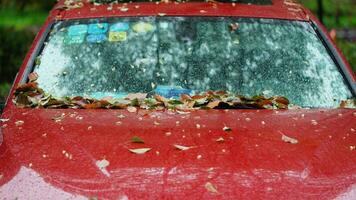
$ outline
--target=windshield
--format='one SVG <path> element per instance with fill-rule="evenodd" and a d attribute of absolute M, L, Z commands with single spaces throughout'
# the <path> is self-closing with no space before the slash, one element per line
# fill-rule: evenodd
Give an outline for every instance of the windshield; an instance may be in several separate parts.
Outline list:
<path fill-rule="evenodd" d="M 274 96 L 278 95 L 287 97 L 293 104 L 305 107 L 338 107 L 341 101 L 353 97 L 338 69 L 310 24 L 306 22 L 279 20 L 215 17 L 211 18 L 201 17 L 131 17 L 125 18 L 92 19 L 60 22 L 55 25 L 40 55 L 36 61 L 35 71 L 39 76 L 37 83 L 47 93 L 57 97 L 74 96 L 84 96 L 99 99 L 109 96 L 120 99 L 131 93 L 156 93 L 169 98 L 174 98 L 182 94 L 196 94 L 209 90 L 222 90 L 247 96 L 260 95 Z"/>

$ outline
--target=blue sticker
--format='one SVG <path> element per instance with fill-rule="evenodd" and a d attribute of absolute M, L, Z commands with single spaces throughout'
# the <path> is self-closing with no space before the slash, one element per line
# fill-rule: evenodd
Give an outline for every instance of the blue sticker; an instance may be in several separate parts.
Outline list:
<path fill-rule="evenodd" d="M 164 97 L 168 98 L 172 98 L 177 99 L 183 94 L 189 94 L 189 95 L 193 94 L 193 90 L 187 89 L 181 88 L 183 87 L 171 86 L 166 86 L 160 85 L 153 91 L 156 93 Z"/>
<path fill-rule="evenodd" d="M 88 35 L 87 40 L 87 42 L 92 43 L 99 43 L 103 42 L 107 40 L 107 36 L 104 34 L 95 34 L 91 35 Z"/>
<path fill-rule="evenodd" d="M 109 27 L 108 23 L 98 23 L 96 24 L 90 24 L 88 29 L 88 33 L 91 34 L 103 34 L 107 32 L 108 30 L 108 25 Z"/>
<path fill-rule="evenodd" d="M 68 35 L 71 36 L 85 35 L 88 31 L 88 26 L 86 25 L 73 25 L 74 26 L 70 26 L 68 29 Z"/>
<path fill-rule="evenodd" d="M 67 35 L 64 40 L 64 43 L 67 44 L 80 44 L 84 42 L 85 37 L 84 33 L 83 35 L 72 35 L 74 36 Z"/>
<path fill-rule="evenodd" d="M 124 32 L 129 30 L 129 24 L 127 23 L 123 23 L 119 22 L 119 23 L 114 24 L 110 27 L 110 31 L 113 32 Z"/>

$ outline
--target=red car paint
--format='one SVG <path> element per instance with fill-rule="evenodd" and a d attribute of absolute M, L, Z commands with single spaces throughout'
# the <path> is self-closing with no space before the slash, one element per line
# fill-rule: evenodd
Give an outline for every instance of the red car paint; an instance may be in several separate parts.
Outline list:
<path fill-rule="evenodd" d="M 166 111 L 150 111 L 140 110 L 136 113 L 130 113 L 124 110 L 72 110 L 20 109 L 15 107 L 11 101 L 14 89 L 21 81 L 27 66 L 49 24 L 55 20 L 98 17 L 118 16 L 153 15 L 160 13 L 167 15 L 262 17 L 295 20 L 312 20 L 326 31 L 314 17 L 305 9 L 288 1 L 274 0 L 274 6 L 260 6 L 220 3 L 143 3 L 127 4 L 128 11 L 122 13 L 118 8 L 124 4 L 114 5 L 112 10 L 108 10 L 106 6 L 92 6 L 85 4 L 83 8 L 66 11 L 61 10 L 64 1 L 60 1 L 37 36 L 15 81 L 12 91 L 1 118 L 10 120 L 0 124 L 3 137 L 3 141 L 0 147 L 0 199 L 86 199 L 94 196 L 100 199 L 288 199 L 356 199 L 356 110 L 346 109 L 290 110 L 281 111 L 259 110 L 204 110 L 183 114 Z M 129 149 L 151 147 L 149 152 L 141 155 L 133 154 Z M 134 136 L 138 136 L 144 140 L 145 144 L 134 144 L 129 141 Z M 281 139 L 283 135 L 297 139 L 298 144 L 291 144 Z M 178 150 L 174 145 L 183 145 L 191 148 L 185 151 Z M 231 127 L 231 132 L 224 131 L 223 127 Z M 353 74 L 345 59 L 349 74 Z"/>

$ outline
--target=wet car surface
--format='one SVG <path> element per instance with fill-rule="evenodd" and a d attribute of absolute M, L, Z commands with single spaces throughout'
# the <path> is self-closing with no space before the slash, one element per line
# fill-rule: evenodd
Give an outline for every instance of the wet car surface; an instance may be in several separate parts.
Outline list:
<path fill-rule="evenodd" d="M 121 18 L 142 16 L 169 17 L 186 16 L 212 17 L 265 18 L 276 20 L 294 20 L 301 22 L 313 23 L 325 35 L 325 31 L 319 23 L 307 10 L 292 2 L 275 0 L 272 5 L 256 5 L 215 2 L 201 3 L 197 2 L 177 3 L 135 3 L 104 5 L 94 5 L 83 2 L 60 1 L 52 11 L 46 23 L 36 39 L 15 81 L 12 93 L 1 116 L 0 143 L 0 199 L 183 199 L 266 199 L 356 199 L 355 185 L 356 181 L 356 110 L 334 107 L 340 103 L 321 100 L 316 104 L 313 96 L 297 109 L 280 109 L 273 107 L 269 109 L 196 109 L 188 110 L 164 109 L 144 109 L 140 107 L 117 109 L 83 109 L 65 108 L 53 109 L 37 106 L 20 108 L 13 103 L 17 87 L 28 82 L 28 75 L 37 70 L 39 85 L 49 91 L 54 84 L 49 84 L 40 70 L 44 68 L 48 71 L 45 58 L 36 64 L 36 57 L 45 51 L 42 45 L 48 38 L 53 23 L 71 20 L 82 20 L 92 18 Z M 345 83 L 334 81 L 347 92 L 334 96 L 354 97 L 354 84 L 353 73 L 341 54 L 332 46 L 334 53 L 330 58 L 335 64 L 335 69 Z M 88 92 L 93 97 L 102 98 L 103 94 Z M 326 35 L 325 43 L 334 44 Z M 76 42 L 79 37 L 72 37 L 72 42 Z M 81 84 L 85 87 L 94 88 L 89 84 Z M 294 101 L 293 94 L 285 93 Z M 151 30 L 146 24 L 142 30 Z M 60 95 L 60 89 L 52 90 Z M 92 37 L 96 41 L 102 37 Z M 69 87 L 74 90 L 77 84 Z M 78 92 L 84 93 L 79 86 Z M 207 89 L 217 85 L 213 83 Z M 232 27 L 223 25 L 228 30 Z M 326 88 L 328 84 L 320 86 Z"/>

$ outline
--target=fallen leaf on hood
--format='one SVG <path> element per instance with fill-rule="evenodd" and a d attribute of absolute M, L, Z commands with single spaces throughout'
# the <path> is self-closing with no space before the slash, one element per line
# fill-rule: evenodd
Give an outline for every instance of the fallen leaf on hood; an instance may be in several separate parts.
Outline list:
<path fill-rule="evenodd" d="M 311 124 L 315 126 L 316 125 L 318 125 L 318 122 L 315 120 L 311 120 Z"/>
<path fill-rule="evenodd" d="M 283 134 L 282 133 L 282 138 L 281 138 L 284 142 L 293 144 L 297 144 L 298 142 L 298 140 L 294 138 L 289 137 Z"/>
<path fill-rule="evenodd" d="M 53 121 L 57 123 L 61 121 L 65 118 L 65 114 L 64 113 L 59 116 L 54 116 L 52 119 Z"/>
<path fill-rule="evenodd" d="M 106 166 L 107 168 L 110 164 L 110 162 L 108 160 L 104 159 L 102 160 L 100 160 L 96 161 L 96 165 L 103 174 L 109 177 L 110 175 L 111 174 L 107 171 Z"/>
<path fill-rule="evenodd" d="M 350 146 L 350 150 L 353 151 L 356 149 L 356 146 Z"/>
<path fill-rule="evenodd" d="M 0 119 L 0 122 L 5 122 L 9 121 L 9 119 Z"/>
<path fill-rule="evenodd" d="M 125 115 L 121 114 L 117 116 L 117 117 L 121 119 L 125 118 Z"/>
<path fill-rule="evenodd" d="M 104 159 L 102 160 L 100 160 L 96 161 L 96 166 L 100 169 L 102 169 L 107 167 L 111 164 L 110 163 L 108 160 Z"/>
<path fill-rule="evenodd" d="M 223 127 L 223 131 L 230 132 L 233 130 L 229 127 L 225 126 Z"/>
<path fill-rule="evenodd" d="M 15 124 L 17 126 L 22 126 L 24 123 L 24 121 L 20 120 L 18 121 L 16 121 Z"/>
<path fill-rule="evenodd" d="M 166 13 L 158 13 L 158 16 L 166 16 Z"/>
<path fill-rule="evenodd" d="M 140 137 L 136 136 L 135 136 L 131 138 L 131 142 L 134 143 L 144 143 L 144 142 Z"/>
<path fill-rule="evenodd" d="M 127 108 L 128 112 L 133 113 L 137 112 L 137 108 L 135 107 L 130 106 Z"/>
<path fill-rule="evenodd" d="M 195 147 L 190 147 L 179 145 L 173 145 L 174 147 L 180 150 L 184 151 L 188 150 L 192 148 L 193 148 Z"/>
<path fill-rule="evenodd" d="M 216 142 L 224 142 L 226 140 L 222 137 L 221 137 L 217 139 Z"/>
<path fill-rule="evenodd" d="M 214 193 L 218 193 L 218 191 L 216 187 L 216 186 L 209 182 L 208 181 L 205 185 L 205 187 L 209 192 Z"/>
<path fill-rule="evenodd" d="M 130 152 L 137 154 L 144 154 L 151 150 L 151 148 L 140 148 L 138 149 L 129 149 Z"/>

